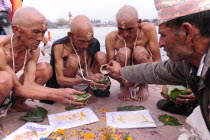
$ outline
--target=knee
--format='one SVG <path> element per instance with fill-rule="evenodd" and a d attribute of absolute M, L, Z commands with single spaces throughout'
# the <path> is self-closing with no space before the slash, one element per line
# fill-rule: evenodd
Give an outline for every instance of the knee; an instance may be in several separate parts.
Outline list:
<path fill-rule="evenodd" d="M 69 69 L 67 68 L 73 69 L 71 68 L 78 69 L 79 65 L 77 56 L 75 55 L 69 55 L 65 63 L 65 68 L 66 68 Z"/>
<path fill-rule="evenodd" d="M 134 49 L 133 55 L 134 55 L 135 62 L 138 64 L 150 62 L 149 59 L 150 56 L 148 52 L 145 48 L 145 47 L 140 46 L 136 46 Z"/>
<path fill-rule="evenodd" d="M 48 63 L 44 62 L 42 63 L 38 63 L 37 65 L 37 69 L 39 76 L 49 78 L 52 76 L 53 71 L 51 65 Z"/>
<path fill-rule="evenodd" d="M 13 79 L 12 75 L 8 72 L 4 71 L 0 71 L 0 78 L 1 76 L 0 81 L 0 86 L 8 86 L 13 87 Z"/>
<path fill-rule="evenodd" d="M 97 52 L 94 56 L 94 60 L 96 60 L 98 64 L 103 64 L 107 63 L 107 58 L 105 53 L 103 52 L 99 52 L 101 51 Z"/>
<path fill-rule="evenodd" d="M 125 62 L 126 57 L 127 59 L 127 60 L 131 58 L 131 50 L 128 48 L 121 48 L 118 50 L 117 57 L 118 61 L 123 62 Z"/>

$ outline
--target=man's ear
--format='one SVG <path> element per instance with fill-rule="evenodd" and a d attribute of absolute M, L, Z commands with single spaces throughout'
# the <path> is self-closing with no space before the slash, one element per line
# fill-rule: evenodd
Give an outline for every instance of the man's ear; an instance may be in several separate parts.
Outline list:
<path fill-rule="evenodd" d="M 191 42 L 194 37 L 195 34 L 194 29 L 194 28 L 190 23 L 186 22 L 182 24 L 181 28 L 182 34 L 186 41 L 186 43 L 187 43 Z"/>
<path fill-rule="evenodd" d="M 138 19 L 138 26 L 140 29 L 142 21 L 141 19 Z"/>
<path fill-rule="evenodd" d="M 68 38 L 72 38 L 73 34 L 72 32 L 68 32 Z"/>
<path fill-rule="evenodd" d="M 16 36 L 20 36 L 20 34 L 21 30 L 19 25 L 12 25 L 12 28 L 13 32 Z"/>

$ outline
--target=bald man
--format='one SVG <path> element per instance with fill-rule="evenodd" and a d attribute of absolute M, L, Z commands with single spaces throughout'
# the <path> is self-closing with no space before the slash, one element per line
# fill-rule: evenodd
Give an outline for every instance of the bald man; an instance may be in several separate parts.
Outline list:
<path fill-rule="evenodd" d="M 160 62 L 161 58 L 159 49 L 158 45 L 157 34 L 155 27 L 152 23 L 148 23 L 146 22 L 142 23 L 140 18 L 139 20 L 137 11 L 133 6 L 125 5 L 119 10 L 116 16 L 118 30 L 113 31 L 107 34 L 105 41 L 106 46 L 107 58 L 108 62 L 112 60 L 116 60 L 120 63 L 122 67 L 129 65 L 139 64 L 147 62 L 150 62 L 150 56 L 154 62 Z M 114 73 L 110 73 L 110 76 L 120 82 L 120 90 L 119 99 L 126 101 L 131 99 L 138 101 L 145 101 L 148 97 L 148 85 L 144 84 L 136 84 L 131 87 L 128 87 L 122 83 L 121 79 Z"/>
<path fill-rule="evenodd" d="M 14 14 L 13 18 L 12 27 L 14 34 L 10 36 L 0 36 L 0 100 L 0 117 L 5 116 L 8 110 L 12 105 L 11 111 L 26 111 L 33 108 L 25 104 L 25 98 L 36 99 L 48 99 L 62 103 L 69 106 L 70 105 L 79 107 L 84 105 L 78 102 L 74 102 L 75 97 L 70 94 L 84 94 L 80 92 L 73 89 L 55 89 L 42 86 L 51 77 L 52 73 L 52 69 L 50 64 L 44 63 L 37 63 L 39 56 L 40 51 L 39 47 L 39 43 L 43 40 L 44 34 L 47 30 L 47 22 L 45 17 L 37 10 L 33 8 L 29 7 L 22 7 L 17 10 Z M 0 134 L 4 130 L 0 124 Z"/>
<path fill-rule="evenodd" d="M 47 82 L 47 86 L 56 88 L 65 87 L 72 87 L 76 89 L 81 91 L 85 91 L 93 95 L 88 99 L 88 103 L 92 103 L 97 101 L 99 99 L 95 96 L 102 97 L 108 97 L 110 93 L 109 92 L 109 84 L 105 85 L 106 84 L 98 84 L 96 81 L 104 77 L 100 72 L 100 66 L 106 63 L 106 54 L 100 51 L 100 44 L 98 40 L 94 37 L 93 28 L 90 20 L 87 16 L 83 15 L 78 15 L 72 19 L 70 30 L 67 36 L 54 42 L 52 49 L 51 56 L 51 64 L 54 70 L 54 74 L 51 79 Z"/>

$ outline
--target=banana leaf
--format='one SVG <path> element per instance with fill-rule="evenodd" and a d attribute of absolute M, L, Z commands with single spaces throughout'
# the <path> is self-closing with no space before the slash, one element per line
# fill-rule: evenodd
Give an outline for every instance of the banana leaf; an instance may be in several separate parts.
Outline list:
<path fill-rule="evenodd" d="M 97 83 L 107 85 L 109 82 L 109 78 L 107 77 L 104 78 L 97 81 L 95 82 Z"/>
<path fill-rule="evenodd" d="M 89 97 L 90 97 L 92 96 L 88 93 L 84 93 L 86 94 L 80 94 L 82 95 L 77 94 L 73 94 L 73 96 L 77 97 L 77 99 L 73 101 L 79 102 L 83 102 L 83 103 L 87 101 Z"/>
<path fill-rule="evenodd" d="M 186 95 L 190 94 L 190 91 L 186 90 L 188 89 L 182 90 L 180 90 L 176 88 L 175 89 L 171 91 L 169 97 L 173 99 L 175 99 L 179 96 L 177 95 Z"/>
<path fill-rule="evenodd" d="M 183 124 L 179 123 L 177 118 L 170 116 L 169 116 L 165 114 L 166 115 L 159 115 L 158 117 L 159 121 L 163 122 L 165 124 L 163 125 L 167 125 L 178 126 Z"/>
<path fill-rule="evenodd" d="M 117 111 L 131 111 L 142 110 L 147 109 L 143 106 L 134 106 L 133 105 L 129 106 L 117 107 Z"/>
<path fill-rule="evenodd" d="M 38 108 L 27 111 L 26 115 L 23 116 L 19 119 L 29 122 L 42 122 L 47 115 L 48 111 L 45 109 L 41 107 L 38 107 Z"/>
<path fill-rule="evenodd" d="M 67 106 L 66 108 L 65 106 L 65 110 L 70 111 L 68 110 L 80 109 L 82 107 L 76 108 L 71 106 Z"/>

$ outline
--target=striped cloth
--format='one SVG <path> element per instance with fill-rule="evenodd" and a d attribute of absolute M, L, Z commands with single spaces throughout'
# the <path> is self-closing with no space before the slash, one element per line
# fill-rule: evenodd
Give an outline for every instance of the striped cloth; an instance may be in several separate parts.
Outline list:
<path fill-rule="evenodd" d="M 210 0 L 153 0 L 155 1 L 155 5 L 158 12 L 158 23 L 159 25 L 163 23 L 171 20 L 176 18 L 188 15 L 198 13 L 204 11 L 210 10 Z"/>

